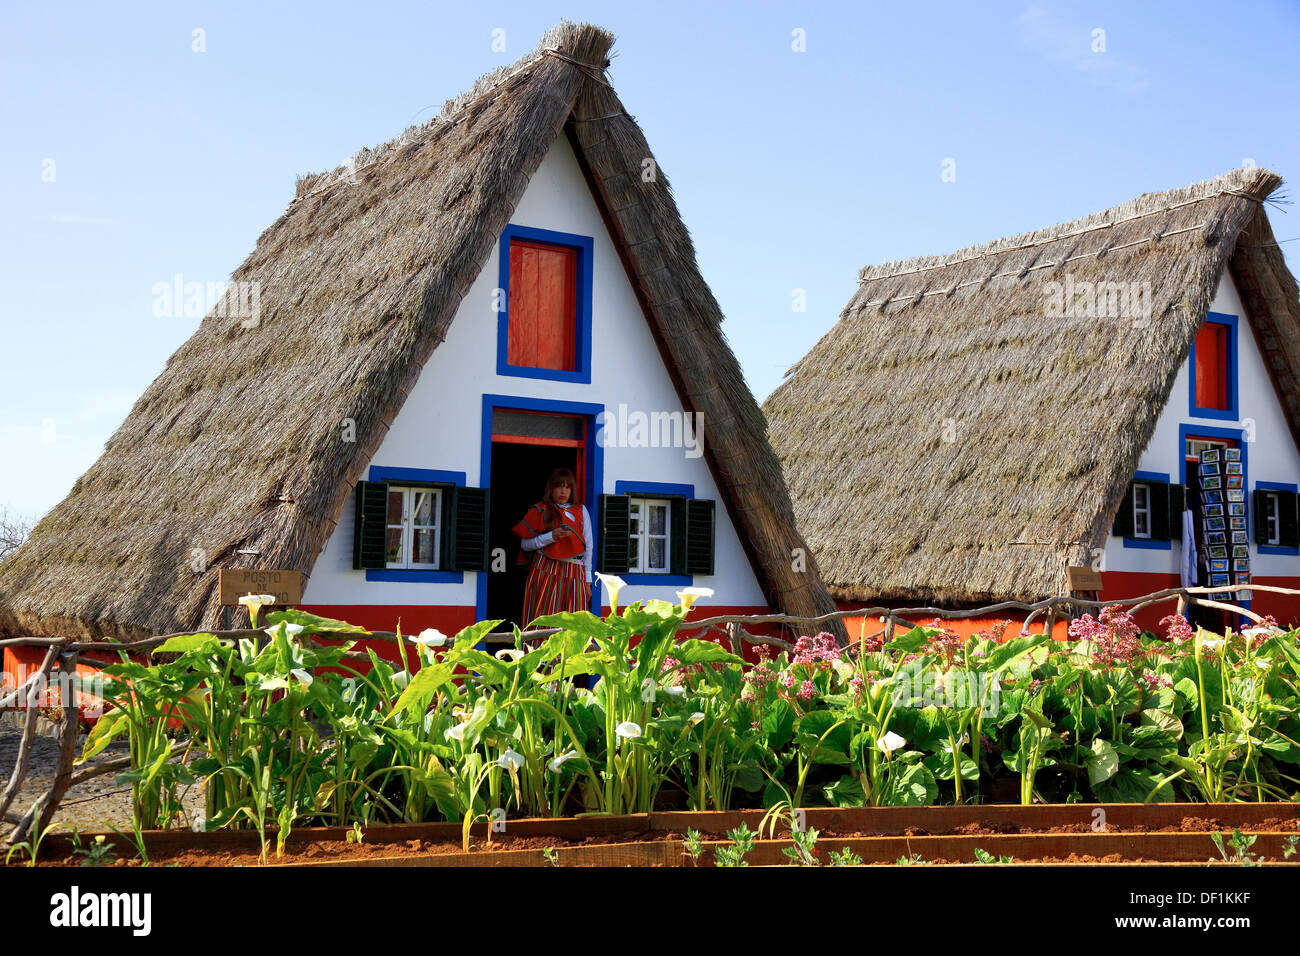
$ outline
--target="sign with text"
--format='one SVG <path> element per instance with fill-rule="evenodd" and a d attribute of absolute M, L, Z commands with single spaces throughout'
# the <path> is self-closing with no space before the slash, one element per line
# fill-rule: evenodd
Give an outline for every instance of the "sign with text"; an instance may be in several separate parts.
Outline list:
<path fill-rule="evenodd" d="M 1102 580 L 1100 572 L 1090 567 L 1067 567 L 1067 572 L 1070 589 L 1075 592 L 1098 592 L 1102 590 Z"/>
<path fill-rule="evenodd" d="M 221 569 L 219 573 L 220 605 L 225 606 L 237 606 L 239 597 L 250 594 L 270 594 L 275 596 L 274 605 L 287 606 L 297 605 L 302 602 L 303 580 L 302 572 L 286 570 L 259 570 Z"/>

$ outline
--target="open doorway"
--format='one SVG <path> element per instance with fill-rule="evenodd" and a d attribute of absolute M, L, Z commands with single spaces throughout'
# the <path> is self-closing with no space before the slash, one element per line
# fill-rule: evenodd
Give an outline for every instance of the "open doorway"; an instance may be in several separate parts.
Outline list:
<path fill-rule="evenodd" d="M 566 468 L 574 472 L 578 484 L 577 497 L 591 512 L 592 506 L 583 493 L 586 486 L 585 452 L 587 423 L 583 416 L 494 409 L 491 453 L 489 550 L 494 554 L 499 547 L 506 555 L 505 570 L 488 574 L 486 594 L 486 615 L 488 619 L 503 619 L 498 631 L 509 629 L 512 624 L 523 626 L 522 615 L 524 590 L 529 564 L 516 564 L 520 542 L 511 529 L 541 497 L 548 477 L 556 468 Z"/>

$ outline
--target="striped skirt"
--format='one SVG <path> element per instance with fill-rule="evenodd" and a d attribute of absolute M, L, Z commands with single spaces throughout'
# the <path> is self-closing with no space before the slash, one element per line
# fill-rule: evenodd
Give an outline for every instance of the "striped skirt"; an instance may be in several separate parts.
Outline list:
<path fill-rule="evenodd" d="M 553 559 L 538 551 L 534 555 L 528 574 L 525 587 L 522 624 L 526 625 L 539 616 L 566 611 L 576 611 L 588 609 L 590 604 L 591 586 L 587 579 L 584 564 Z"/>

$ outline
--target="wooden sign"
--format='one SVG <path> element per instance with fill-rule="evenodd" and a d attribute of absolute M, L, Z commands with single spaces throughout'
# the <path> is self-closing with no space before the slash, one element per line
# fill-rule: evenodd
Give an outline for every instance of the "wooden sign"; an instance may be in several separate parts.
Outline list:
<path fill-rule="evenodd" d="M 1102 580 L 1100 572 L 1090 567 L 1066 567 L 1068 580 L 1071 591 L 1078 592 L 1100 592 L 1102 588 Z"/>
<path fill-rule="evenodd" d="M 302 600 L 303 582 L 302 572 L 285 570 L 257 570 L 221 569 L 219 575 L 220 605 L 225 606 L 238 606 L 238 598 L 248 594 L 275 594 L 275 605 L 290 606 L 300 604 Z"/>

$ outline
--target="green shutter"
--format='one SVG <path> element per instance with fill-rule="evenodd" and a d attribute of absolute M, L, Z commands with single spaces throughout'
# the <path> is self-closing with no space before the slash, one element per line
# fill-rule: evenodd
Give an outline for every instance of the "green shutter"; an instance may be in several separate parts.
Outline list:
<path fill-rule="evenodd" d="M 452 570 L 468 570 L 486 572 L 489 568 L 488 531 L 488 489 L 456 486 L 449 489 L 451 500 L 450 552 L 444 566 Z"/>
<path fill-rule="evenodd" d="M 603 494 L 598 496 L 598 506 L 600 531 L 596 567 L 602 573 L 619 574 L 628 572 L 630 560 L 629 536 L 630 530 L 630 495 Z"/>
<path fill-rule="evenodd" d="M 680 497 L 669 498 L 669 517 L 671 537 L 670 546 L 670 565 L 669 569 L 672 574 L 683 575 L 689 573 L 686 569 L 687 561 L 687 539 L 688 535 L 687 508 L 687 499 Z"/>
<path fill-rule="evenodd" d="M 1132 538 L 1135 534 L 1133 507 L 1133 484 L 1131 481 L 1125 489 L 1124 496 L 1120 504 L 1112 531 L 1115 536 Z"/>
<path fill-rule="evenodd" d="M 1169 540 L 1181 540 L 1183 528 L 1183 515 L 1186 507 L 1185 502 L 1185 489 L 1183 485 L 1177 483 L 1168 485 L 1168 520 Z"/>
<path fill-rule="evenodd" d="M 1296 493 L 1288 491 L 1278 491 L 1279 513 L 1279 542 L 1282 547 L 1295 547 L 1300 546 L 1300 516 L 1297 512 L 1297 505 L 1300 498 Z"/>
<path fill-rule="evenodd" d="M 1169 486 L 1167 482 L 1148 482 L 1149 492 L 1149 502 L 1151 529 L 1151 540 L 1156 541 L 1169 541 L 1170 537 Z"/>
<path fill-rule="evenodd" d="M 354 554 L 353 568 L 358 570 L 369 569 L 382 569 L 386 567 L 386 557 L 385 552 L 388 484 L 382 482 L 358 481 L 355 490 Z"/>
<path fill-rule="evenodd" d="M 1268 492 L 1257 489 L 1253 492 L 1253 505 L 1255 521 L 1255 539 L 1257 544 L 1268 546 L 1269 540 L 1267 514 L 1267 496 Z"/>
<path fill-rule="evenodd" d="M 715 501 L 707 499 L 690 499 L 685 502 L 686 528 L 685 569 L 687 574 L 710 575 L 714 574 L 715 560 Z"/>

